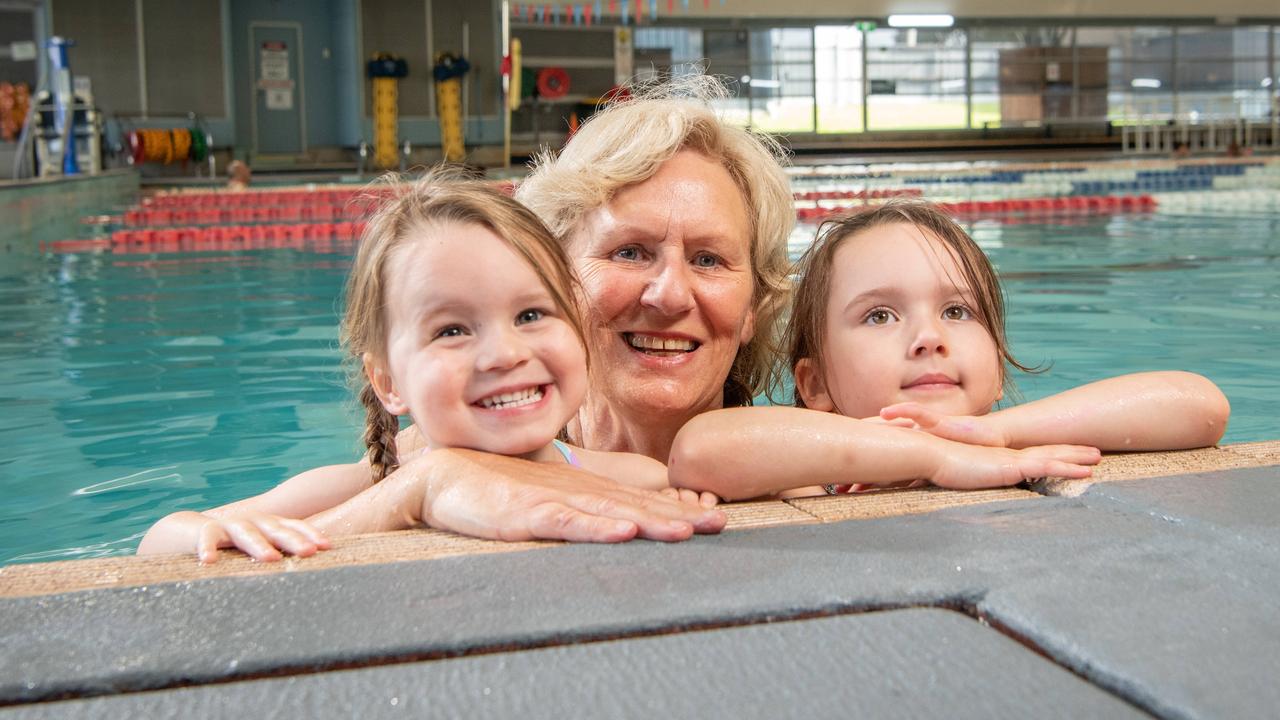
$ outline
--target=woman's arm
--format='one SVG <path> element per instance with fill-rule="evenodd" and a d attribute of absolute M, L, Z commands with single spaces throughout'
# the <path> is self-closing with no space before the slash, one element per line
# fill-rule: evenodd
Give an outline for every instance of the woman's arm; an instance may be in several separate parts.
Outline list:
<path fill-rule="evenodd" d="M 511 541 L 543 539 L 595 542 L 621 542 L 637 536 L 666 541 L 686 539 L 695 532 L 719 532 L 726 522 L 723 513 L 686 504 L 655 492 L 626 486 L 567 465 L 539 463 L 462 449 L 435 450 L 402 466 L 388 478 L 338 506 L 311 517 L 309 521 L 324 532 L 335 535 L 393 530 L 426 525 L 477 537 Z"/>
<path fill-rule="evenodd" d="M 1105 451 L 1145 451 L 1185 449 L 1213 445 L 1223 436 L 1230 413 L 1230 404 L 1216 385 L 1203 376 L 1188 372 L 1166 371 L 1126 375 L 1091 383 L 1042 399 L 979 417 L 955 417 L 936 414 L 912 402 L 885 408 L 880 416 L 887 420 L 912 419 L 922 430 L 957 441 L 1018 448 L 1050 443 L 1074 443 L 1090 445 Z"/>
<path fill-rule="evenodd" d="M 1018 451 L 957 443 L 913 430 L 799 408 L 766 407 L 720 410 L 698 415 L 681 429 L 674 442 L 668 470 L 672 486 L 711 492 L 727 500 L 776 495 L 791 488 L 831 484 L 885 485 L 924 478 L 943 487 L 970 488 L 1012 485 L 1026 478 L 1044 476 L 1085 477 L 1100 457 L 1093 447 L 1055 446 Z"/>

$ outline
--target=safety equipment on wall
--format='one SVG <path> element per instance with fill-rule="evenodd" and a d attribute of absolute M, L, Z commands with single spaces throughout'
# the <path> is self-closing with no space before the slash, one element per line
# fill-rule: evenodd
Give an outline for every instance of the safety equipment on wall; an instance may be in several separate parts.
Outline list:
<path fill-rule="evenodd" d="M 66 176 L 80 173 L 75 140 L 73 106 L 75 101 L 73 91 L 72 72 L 69 65 L 68 49 L 74 45 L 74 41 L 54 35 L 44 42 L 54 75 L 53 82 L 54 118 L 53 126 L 61 142 L 61 172 Z"/>
<path fill-rule="evenodd" d="M 198 127 L 166 129 L 145 128 L 129 131 L 126 136 L 132 161 L 136 164 L 148 162 L 168 164 L 188 161 L 203 162 L 208 156 L 208 147 L 206 134 Z"/>
<path fill-rule="evenodd" d="M 508 94 L 508 106 L 510 110 L 515 110 L 519 107 L 522 95 L 522 81 L 523 77 L 522 62 L 522 48 L 521 41 L 517 38 L 512 38 L 510 45 L 510 55 L 505 60 L 504 74 L 508 75 L 510 79 Z"/>
<path fill-rule="evenodd" d="M 23 129 L 30 107 L 30 88 L 26 83 L 20 82 L 16 84 L 5 82 L 0 82 L 0 140 L 7 141 L 13 141 L 17 139 Z"/>
<path fill-rule="evenodd" d="M 407 63 L 402 59 L 387 53 L 379 53 L 374 55 L 367 65 L 367 75 L 372 79 L 375 163 L 379 168 L 388 169 L 397 165 L 398 94 L 397 80 L 408 75 Z"/>
<path fill-rule="evenodd" d="M 463 140 L 462 97 L 462 88 L 461 79 L 470 69 L 469 61 L 462 57 L 446 52 L 436 56 L 433 74 L 436 84 L 436 100 L 443 154 L 445 162 L 462 162 L 465 158 L 465 149 Z"/>
<path fill-rule="evenodd" d="M 539 71 L 537 77 L 537 87 L 539 96 L 548 99 L 559 99 L 569 92 L 570 82 L 568 74 L 562 67 L 548 67 Z"/>

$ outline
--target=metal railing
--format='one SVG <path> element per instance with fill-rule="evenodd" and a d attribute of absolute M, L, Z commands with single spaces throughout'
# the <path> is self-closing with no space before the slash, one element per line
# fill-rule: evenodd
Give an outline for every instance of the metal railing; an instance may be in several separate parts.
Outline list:
<path fill-rule="evenodd" d="M 1203 109 L 1183 111 L 1170 109 L 1167 98 L 1131 98 L 1126 101 L 1123 116 L 1115 121 L 1121 128 L 1121 146 L 1124 153 L 1170 154 L 1185 148 L 1187 152 L 1198 150 L 1212 152 L 1257 147 L 1280 148 L 1280 95 L 1272 95 L 1270 111 L 1264 117 L 1250 116 L 1245 107 L 1249 101 L 1232 95 L 1205 98 L 1199 103 Z"/>

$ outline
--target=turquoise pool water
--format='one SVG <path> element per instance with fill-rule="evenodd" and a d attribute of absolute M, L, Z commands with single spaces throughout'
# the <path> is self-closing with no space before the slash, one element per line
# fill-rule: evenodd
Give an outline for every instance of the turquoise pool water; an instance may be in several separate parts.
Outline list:
<path fill-rule="evenodd" d="M 0 485 L 0 562 L 29 562 L 130 553 L 149 524 L 174 509 L 203 508 L 260 492 L 303 469 L 358 457 L 359 418 L 347 397 L 336 345 L 337 299 L 351 248 L 323 252 L 287 250 L 169 255 L 90 253 L 6 257 L 0 272 Z M 1012 347 L 1024 363 L 1052 362 L 1050 372 L 1018 381 L 1028 400 L 1108 375 L 1146 369 L 1181 368 L 1203 373 L 1222 385 L 1234 408 L 1226 442 L 1280 438 L 1275 409 L 1280 398 L 1280 215 L 1167 217 L 1159 214 L 1013 225 L 981 222 L 969 226 L 1008 280 Z"/>

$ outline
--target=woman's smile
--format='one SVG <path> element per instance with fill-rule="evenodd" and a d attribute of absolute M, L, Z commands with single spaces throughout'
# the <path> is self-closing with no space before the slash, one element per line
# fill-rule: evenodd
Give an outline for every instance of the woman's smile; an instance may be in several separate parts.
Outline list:
<path fill-rule="evenodd" d="M 645 334 L 630 332 L 623 332 L 623 337 L 629 346 L 643 354 L 659 357 L 674 357 L 694 351 L 699 347 L 700 343 L 688 338 L 667 335 Z"/>

